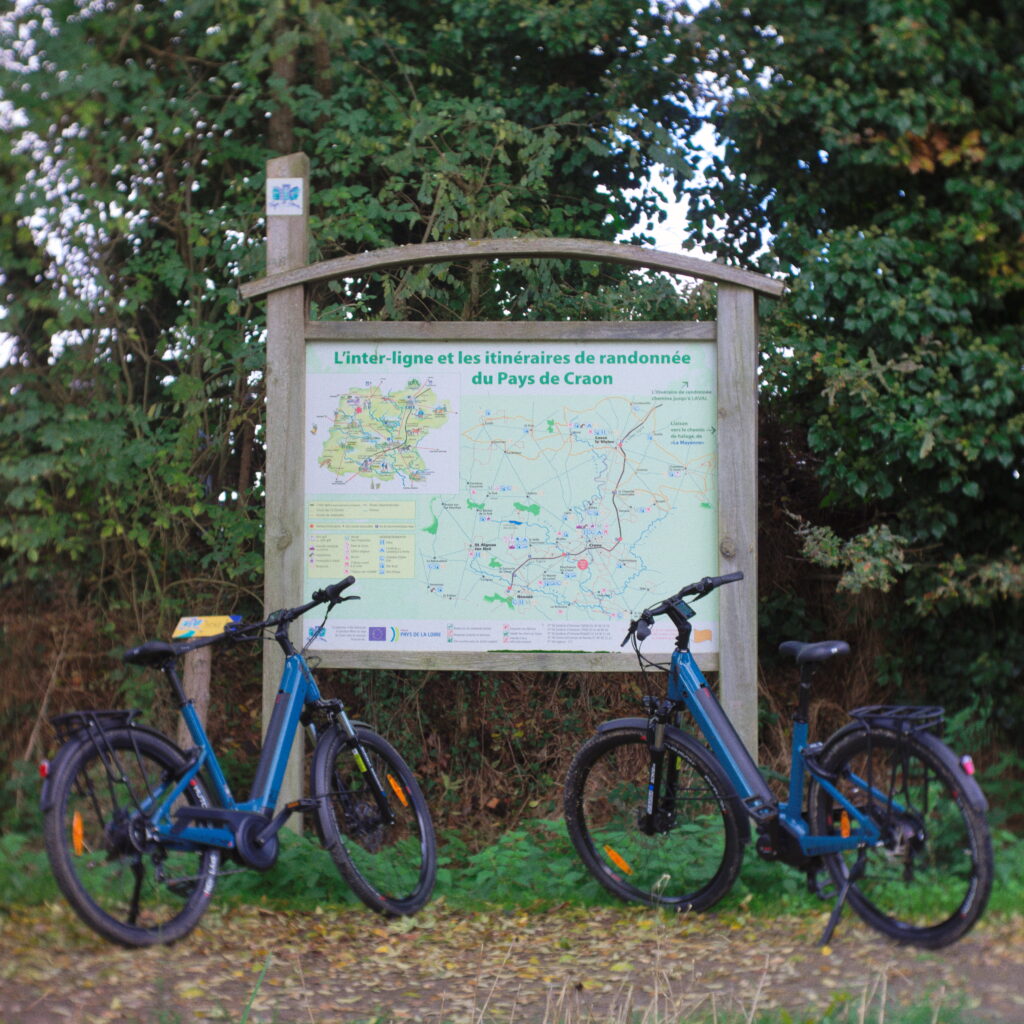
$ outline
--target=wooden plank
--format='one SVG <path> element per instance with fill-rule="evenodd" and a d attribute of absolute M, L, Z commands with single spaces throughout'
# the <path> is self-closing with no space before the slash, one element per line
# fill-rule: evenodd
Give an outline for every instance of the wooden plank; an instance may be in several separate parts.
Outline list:
<path fill-rule="evenodd" d="M 526 652 L 506 651 L 453 653 L 425 651 L 407 652 L 369 652 L 326 650 L 315 654 L 321 667 L 335 669 L 392 669 L 446 671 L 529 672 L 578 672 L 611 673 L 640 672 L 634 653 L 549 652 Z M 696 660 L 703 672 L 718 672 L 720 665 L 720 657 L 716 653 L 696 654 Z M 667 652 L 662 659 L 667 663 L 669 656 Z M 654 687 L 664 684 L 655 682 Z"/>
<path fill-rule="evenodd" d="M 264 604 L 266 613 L 302 603 L 303 567 L 303 466 L 305 383 L 305 290 L 301 283 L 267 295 L 266 410 L 266 502 Z M 267 215 L 267 267 L 277 274 L 307 265 L 309 249 L 308 222 L 309 162 L 305 154 L 293 154 L 268 161 L 267 178 L 302 178 L 303 182 L 303 215 Z M 263 727 L 265 732 L 277 695 L 284 661 L 282 652 L 275 643 L 263 645 Z M 281 803 L 300 798 L 303 786 L 302 768 L 303 736 L 298 734 L 279 797 Z M 300 826 L 302 820 L 294 816 L 289 824 Z"/>
<path fill-rule="evenodd" d="M 738 285 L 769 296 L 778 297 L 786 290 L 782 283 L 766 276 L 698 258 L 618 243 L 583 239 L 537 238 L 450 241 L 392 247 L 332 259 L 299 269 L 276 271 L 268 264 L 268 277 L 242 284 L 239 291 L 244 298 L 249 299 L 299 284 L 308 284 L 343 277 L 359 276 L 399 267 L 471 259 L 551 258 L 603 262 L 639 269 L 661 271 L 718 283 Z"/>
<path fill-rule="evenodd" d="M 717 337 L 715 323 L 695 321 L 609 322 L 587 321 L 537 322 L 472 321 L 466 322 L 397 322 L 309 321 L 306 325 L 306 341 L 439 341 L 493 340 L 535 342 L 566 340 L 656 341 L 661 340 L 715 341 Z"/>
<path fill-rule="evenodd" d="M 743 571 L 744 581 L 725 586 L 719 592 L 721 687 L 721 701 L 749 752 L 757 759 L 757 317 L 755 294 L 748 289 L 722 285 L 718 287 L 718 442 L 719 572 Z"/>

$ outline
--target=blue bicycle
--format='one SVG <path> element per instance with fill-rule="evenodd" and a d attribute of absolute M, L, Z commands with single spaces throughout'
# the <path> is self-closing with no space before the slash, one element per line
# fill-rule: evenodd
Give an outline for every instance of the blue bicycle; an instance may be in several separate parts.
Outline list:
<path fill-rule="evenodd" d="M 436 878 L 436 840 L 427 804 L 410 769 L 391 745 L 362 722 L 350 720 L 341 701 L 323 699 L 303 654 L 288 639 L 289 624 L 314 607 L 326 604 L 324 620 L 355 580 L 351 577 L 314 593 L 308 604 L 277 612 L 262 622 L 236 624 L 216 636 L 176 642 L 151 641 L 124 653 L 125 662 L 162 669 L 169 681 L 195 747 L 185 752 L 168 737 L 140 722 L 138 711 L 79 711 L 53 719 L 61 745 L 53 760 L 43 764 L 42 804 L 46 850 L 58 885 L 81 920 L 107 939 L 129 947 L 175 942 L 190 933 L 205 912 L 224 863 L 265 872 L 277 861 L 279 831 L 292 813 L 313 813 L 322 843 L 360 900 L 386 915 L 413 914 L 428 900 Z M 286 655 L 281 682 L 248 800 L 236 801 L 192 702 L 185 697 L 175 664 L 179 657 L 200 646 L 260 639 L 269 631 Z M 305 725 L 314 743 L 308 796 L 274 811 L 298 726 Z"/>
<path fill-rule="evenodd" d="M 811 892 L 836 899 L 821 942 L 829 942 L 847 901 L 866 923 L 899 942 L 937 949 L 962 937 L 982 914 L 992 886 L 993 860 L 985 797 L 974 778 L 971 758 L 958 758 L 938 736 L 944 712 L 938 707 L 874 706 L 850 711 L 852 721 L 821 744 L 808 742 L 808 713 L 812 677 L 817 666 L 850 650 L 844 641 L 784 642 L 779 649 L 801 667 L 799 694 L 794 716 L 788 795 L 776 798 L 701 673 L 689 649 L 693 610 L 685 599 L 700 600 L 722 585 L 742 580 L 740 572 L 692 583 L 631 621 L 624 644 L 631 639 L 642 670 L 668 668 L 667 697 L 643 697 L 644 717 L 618 719 L 601 725 L 573 759 L 565 787 L 565 814 L 569 834 L 586 867 L 601 884 L 620 898 L 683 910 L 706 910 L 722 898 L 737 878 L 753 823 L 758 855 L 805 870 Z M 677 644 L 669 666 L 656 665 L 641 655 L 639 646 L 662 614 L 677 628 Z M 684 710 L 691 715 L 708 746 L 680 728 Z"/>

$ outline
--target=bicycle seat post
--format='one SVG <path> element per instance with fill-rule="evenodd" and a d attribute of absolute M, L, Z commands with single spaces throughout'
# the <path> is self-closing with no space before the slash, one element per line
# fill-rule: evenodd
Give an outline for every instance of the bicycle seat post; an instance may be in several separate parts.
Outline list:
<path fill-rule="evenodd" d="M 175 659 L 170 659 L 161 667 L 164 673 L 169 682 L 178 704 L 179 708 L 183 709 L 190 700 L 185 694 L 183 685 L 177 671 L 177 665 Z"/>
<path fill-rule="evenodd" d="M 815 666 L 814 662 L 805 662 L 801 665 L 797 707 L 794 717 L 794 721 L 805 723 L 809 722 L 809 707 L 812 681 L 814 676 Z"/>

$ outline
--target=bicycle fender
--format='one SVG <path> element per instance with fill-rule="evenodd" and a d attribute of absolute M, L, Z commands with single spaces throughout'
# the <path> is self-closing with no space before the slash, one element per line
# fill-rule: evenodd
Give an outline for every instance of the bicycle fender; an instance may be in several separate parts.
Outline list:
<path fill-rule="evenodd" d="M 951 748 L 942 740 L 929 732 L 920 732 L 913 737 L 939 759 L 943 761 L 959 781 L 964 801 L 974 812 L 987 813 L 989 807 L 988 802 L 978 782 L 964 770 L 959 759 Z M 863 727 L 856 723 L 850 723 L 829 737 L 818 757 L 819 762 L 825 760 L 833 743 L 851 732 L 863 732 Z"/>
<path fill-rule="evenodd" d="M 740 830 L 740 840 L 745 845 L 750 839 L 750 821 L 746 809 L 724 771 L 719 766 L 720 780 L 725 789 L 725 796 L 730 802 L 734 802 L 738 812 L 736 816 Z M 673 726 L 666 726 L 665 737 L 673 740 L 685 748 L 696 748 L 706 757 L 718 765 L 713 754 L 692 735 Z M 638 729 L 646 732 L 650 721 L 643 717 L 625 717 L 601 723 L 597 728 L 598 734 L 620 729 Z"/>
<path fill-rule="evenodd" d="M 602 733 L 621 728 L 637 728 L 646 730 L 648 726 L 648 719 L 640 717 L 625 717 L 612 720 L 602 723 L 597 726 L 597 732 Z"/>
<path fill-rule="evenodd" d="M 93 742 L 89 733 L 82 731 L 65 742 L 50 761 L 46 776 L 43 780 L 40 793 L 40 809 L 44 814 L 52 805 L 50 794 L 50 781 L 59 774 L 62 762 L 72 756 L 82 744 Z M 154 736 L 171 745 L 184 761 L 186 757 L 185 753 L 173 739 L 153 727 L 134 721 L 131 725 L 121 726 L 117 728 L 128 728 Z"/>
<path fill-rule="evenodd" d="M 939 758 L 946 762 L 960 782 L 960 788 L 965 801 L 971 809 L 981 813 L 987 813 L 989 806 L 988 802 L 980 786 L 973 776 L 968 774 L 964 769 L 960 760 L 952 749 L 942 740 L 930 733 L 918 734 L 917 738 Z"/>

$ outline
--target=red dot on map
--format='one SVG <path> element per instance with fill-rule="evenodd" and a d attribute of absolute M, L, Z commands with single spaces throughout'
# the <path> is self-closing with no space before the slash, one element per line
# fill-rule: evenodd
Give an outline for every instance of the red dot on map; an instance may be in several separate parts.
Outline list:
<path fill-rule="evenodd" d="M 580 570 L 584 570 L 588 567 L 589 563 L 586 559 L 581 559 L 577 561 L 577 566 Z"/>

